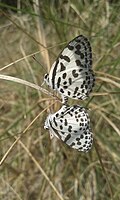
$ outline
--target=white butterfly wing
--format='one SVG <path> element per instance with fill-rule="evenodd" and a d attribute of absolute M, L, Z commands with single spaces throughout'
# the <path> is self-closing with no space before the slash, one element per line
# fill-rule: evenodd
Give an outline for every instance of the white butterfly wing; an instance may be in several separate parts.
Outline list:
<path fill-rule="evenodd" d="M 52 117 L 48 119 L 49 121 L 50 126 L 49 127 L 50 132 L 54 133 L 55 136 L 60 139 L 65 143 L 71 147 L 78 150 L 78 151 L 82 151 L 87 152 L 91 148 L 93 139 L 92 137 L 92 133 L 90 127 L 90 121 L 88 115 L 88 114 L 85 109 L 79 106 L 75 105 L 71 107 L 67 107 L 66 105 L 66 111 L 63 112 L 62 108 L 61 110 L 60 108 L 59 113 L 57 112 L 54 114 L 50 116 Z"/>
<path fill-rule="evenodd" d="M 95 77 L 94 79 L 94 74 L 91 68 L 92 66 L 92 52 L 90 44 L 87 38 L 83 36 L 80 35 L 72 40 L 64 49 L 60 54 L 58 58 L 53 65 L 50 72 L 49 77 L 49 84 L 51 88 L 55 89 L 59 92 L 64 96 L 70 97 L 76 99 L 83 99 L 87 98 L 90 92 L 91 92 L 94 85 Z"/>

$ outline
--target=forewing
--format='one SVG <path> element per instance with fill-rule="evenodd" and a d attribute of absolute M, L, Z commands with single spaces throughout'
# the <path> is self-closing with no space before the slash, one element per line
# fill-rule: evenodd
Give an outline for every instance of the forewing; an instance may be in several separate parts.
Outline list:
<path fill-rule="evenodd" d="M 78 99 L 84 99 L 88 96 L 91 91 L 94 84 L 94 74 L 91 68 L 92 66 L 92 52 L 90 44 L 87 38 L 81 35 L 75 38 L 70 42 L 68 44 L 60 54 L 58 58 L 53 65 L 50 72 L 49 77 L 49 81 L 50 85 L 52 88 L 57 90 L 65 96 Z"/>

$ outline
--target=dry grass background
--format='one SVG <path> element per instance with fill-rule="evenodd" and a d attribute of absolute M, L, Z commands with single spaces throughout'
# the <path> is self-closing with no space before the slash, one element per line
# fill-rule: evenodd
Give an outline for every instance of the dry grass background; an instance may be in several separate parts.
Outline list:
<path fill-rule="evenodd" d="M 5 80 L 0 79 L 0 158 L 1 162 L 0 171 L 0 199 L 9 200 L 34 200 L 54 200 L 58 199 L 65 200 L 106 200 L 111 199 L 118 200 L 120 197 L 120 52 L 120 5 L 119 1 L 91 1 L 62 1 L 39 1 L 35 0 L 32 2 L 26 1 L 16 1 L 17 5 L 9 7 L 8 4 L 0 3 L 1 12 L 0 25 L 0 74 L 8 75 L 26 80 L 41 86 L 45 72 L 50 70 L 51 65 L 65 44 L 77 35 L 81 34 L 85 35 L 90 39 L 93 51 L 93 68 L 96 73 L 96 84 L 93 93 L 89 99 L 85 101 L 69 100 L 70 104 L 79 104 L 84 106 L 90 108 L 89 112 L 91 120 L 91 124 L 94 135 L 94 144 L 92 150 L 88 153 L 83 153 L 75 151 L 56 139 L 50 140 L 48 131 L 43 129 L 44 122 L 49 112 L 55 112 L 62 104 L 54 98 L 32 88 L 21 84 Z M 31 55 L 35 55 L 40 64 L 35 61 Z M 47 86 L 43 86 L 48 90 Z"/>

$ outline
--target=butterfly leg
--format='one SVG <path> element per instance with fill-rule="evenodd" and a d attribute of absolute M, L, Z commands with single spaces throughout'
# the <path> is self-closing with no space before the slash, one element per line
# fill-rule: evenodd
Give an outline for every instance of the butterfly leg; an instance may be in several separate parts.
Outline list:
<path fill-rule="evenodd" d="M 68 97 L 66 96 L 62 96 L 62 104 L 65 104 L 66 105 L 68 101 Z"/>

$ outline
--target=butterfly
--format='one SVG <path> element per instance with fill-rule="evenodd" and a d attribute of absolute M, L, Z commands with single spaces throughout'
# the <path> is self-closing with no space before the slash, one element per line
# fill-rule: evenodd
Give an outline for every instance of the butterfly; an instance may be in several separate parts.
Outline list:
<path fill-rule="evenodd" d="M 60 139 L 69 146 L 74 149 L 76 149 L 79 151 L 87 152 L 91 149 L 93 141 L 93 136 L 90 126 L 90 119 L 87 110 L 81 106 L 77 105 L 70 106 L 66 105 L 63 104 L 60 110 L 53 114 L 49 114 L 45 122 L 44 128 L 47 129 L 49 129 L 51 139 L 55 136 Z"/>
<path fill-rule="evenodd" d="M 49 73 L 50 74 L 45 74 L 44 78 L 44 82 L 53 89 L 58 91 L 61 95 L 62 97 L 63 103 L 65 103 L 69 97 L 73 99 L 79 99 L 83 100 L 87 98 L 92 90 L 93 86 L 94 86 L 95 78 L 92 68 L 92 50 L 90 44 L 90 43 L 86 37 L 82 35 L 80 35 L 71 40 L 59 55 L 55 62 L 53 64 Z"/>

